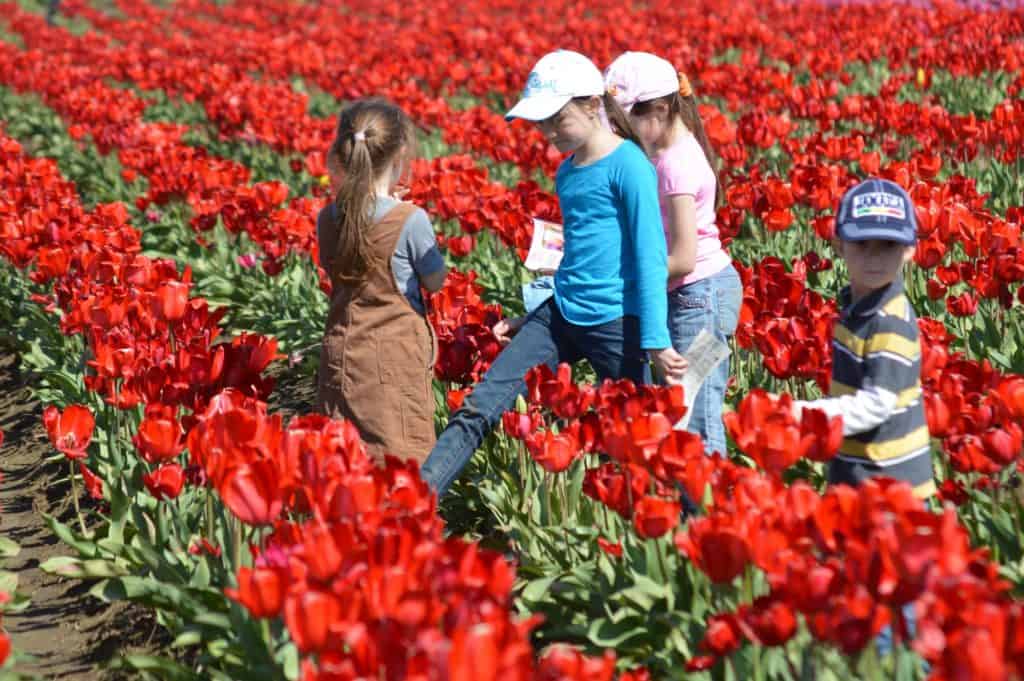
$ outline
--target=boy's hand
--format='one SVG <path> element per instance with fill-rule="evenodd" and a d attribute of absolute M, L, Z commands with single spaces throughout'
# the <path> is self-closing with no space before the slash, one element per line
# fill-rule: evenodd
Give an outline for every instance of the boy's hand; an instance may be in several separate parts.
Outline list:
<path fill-rule="evenodd" d="M 501 320 L 491 329 L 499 343 L 503 346 L 507 345 L 525 321 L 526 317 L 509 318 Z"/>
<path fill-rule="evenodd" d="M 648 351 L 651 359 L 654 364 L 656 372 L 669 384 L 681 384 L 683 375 L 688 367 L 688 361 L 671 347 L 661 349 Z"/>

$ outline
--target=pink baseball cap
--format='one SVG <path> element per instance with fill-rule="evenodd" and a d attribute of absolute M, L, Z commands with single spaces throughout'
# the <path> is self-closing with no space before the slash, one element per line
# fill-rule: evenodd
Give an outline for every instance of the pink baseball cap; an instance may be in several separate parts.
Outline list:
<path fill-rule="evenodd" d="M 605 87 L 623 109 L 629 112 L 635 104 L 663 97 L 679 91 L 680 83 L 678 74 L 674 66 L 668 61 L 653 54 L 645 52 L 625 52 L 613 61 L 604 72 Z"/>

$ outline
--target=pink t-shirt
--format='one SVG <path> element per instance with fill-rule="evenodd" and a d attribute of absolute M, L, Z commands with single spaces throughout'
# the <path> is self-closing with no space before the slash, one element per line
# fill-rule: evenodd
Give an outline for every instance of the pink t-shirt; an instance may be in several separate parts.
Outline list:
<path fill-rule="evenodd" d="M 715 212 L 716 187 L 715 176 L 699 143 L 692 134 L 684 134 L 681 139 L 653 159 L 657 174 L 660 206 L 668 249 L 672 250 L 668 212 L 669 197 L 680 195 L 690 195 L 695 196 L 697 236 L 695 268 L 689 275 L 670 281 L 668 285 L 669 290 L 703 279 L 719 272 L 731 263 L 731 258 L 721 246 Z"/>

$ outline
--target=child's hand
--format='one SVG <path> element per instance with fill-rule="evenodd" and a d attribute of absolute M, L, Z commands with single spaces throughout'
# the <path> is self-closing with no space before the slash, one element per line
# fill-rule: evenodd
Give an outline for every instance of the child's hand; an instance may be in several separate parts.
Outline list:
<path fill-rule="evenodd" d="M 654 364 L 656 372 L 663 377 L 668 384 L 681 384 L 683 375 L 688 367 L 688 361 L 671 347 L 667 347 L 659 350 L 650 350 L 649 354 Z"/>
<path fill-rule="evenodd" d="M 492 330 L 496 338 L 501 345 L 507 345 L 525 321 L 525 315 L 524 317 L 510 318 L 504 319 L 495 324 Z"/>

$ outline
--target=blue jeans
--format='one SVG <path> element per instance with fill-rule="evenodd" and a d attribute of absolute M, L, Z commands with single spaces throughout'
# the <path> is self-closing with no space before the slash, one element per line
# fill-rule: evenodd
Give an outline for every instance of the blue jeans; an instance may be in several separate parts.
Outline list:
<path fill-rule="evenodd" d="M 650 382 L 650 369 L 645 351 L 641 348 L 639 319 L 630 315 L 596 326 L 581 326 L 570 323 L 562 317 L 553 299 L 548 299 L 529 315 L 510 343 L 499 355 L 458 411 L 453 415 L 421 469 L 421 477 L 441 496 L 458 476 L 485 437 L 496 425 L 504 412 L 514 407 L 516 397 L 526 392 L 525 376 L 530 369 L 543 363 L 554 369 L 560 363 L 571 363 L 587 358 L 599 378 L 628 378 L 639 384 Z"/>
<path fill-rule="evenodd" d="M 669 292 L 669 327 L 673 346 L 681 355 L 686 351 L 702 329 L 706 329 L 725 342 L 736 330 L 743 293 L 741 280 L 731 263 L 721 271 L 706 278 L 676 288 Z M 726 452 L 725 432 L 721 417 L 726 385 L 730 374 L 728 359 L 718 365 L 702 386 L 694 402 L 687 430 L 698 434 L 703 438 L 707 452 Z"/>

